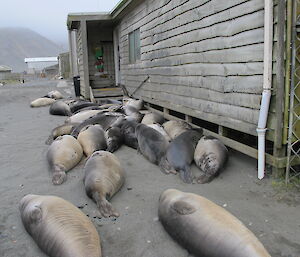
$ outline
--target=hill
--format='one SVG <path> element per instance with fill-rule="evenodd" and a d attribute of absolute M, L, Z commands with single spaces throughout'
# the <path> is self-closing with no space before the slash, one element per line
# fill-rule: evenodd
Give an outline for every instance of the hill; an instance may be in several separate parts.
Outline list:
<path fill-rule="evenodd" d="M 26 70 L 26 65 L 24 62 L 24 58 L 29 57 L 51 57 L 55 56 L 64 51 L 58 45 L 37 33 L 29 29 L 25 28 L 0 28 L 0 65 L 5 65 L 9 66 L 13 68 L 13 72 L 20 72 Z"/>

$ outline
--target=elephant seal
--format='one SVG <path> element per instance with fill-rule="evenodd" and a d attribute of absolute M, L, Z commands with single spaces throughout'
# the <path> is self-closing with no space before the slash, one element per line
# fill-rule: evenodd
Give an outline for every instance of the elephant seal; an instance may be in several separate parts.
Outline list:
<path fill-rule="evenodd" d="M 167 133 L 171 138 L 172 139 L 176 138 L 178 136 L 189 129 L 193 128 L 188 124 L 188 123 L 184 121 L 175 120 L 171 120 L 164 123 L 163 122 L 163 127 Z"/>
<path fill-rule="evenodd" d="M 50 144 L 52 143 L 54 139 L 55 139 L 59 136 L 66 135 L 70 134 L 74 128 L 74 127 L 78 125 L 78 123 L 66 123 L 68 124 L 64 124 L 57 127 L 52 130 L 50 135 L 46 141 L 45 143 L 49 145 Z"/>
<path fill-rule="evenodd" d="M 53 115 L 69 116 L 73 115 L 72 114 L 71 110 L 68 104 L 63 101 L 59 100 L 61 101 L 56 101 L 53 103 L 51 105 L 49 109 L 49 113 Z"/>
<path fill-rule="evenodd" d="M 169 145 L 166 151 L 166 154 L 163 159 L 160 166 L 162 171 L 166 173 L 175 173 L 178 171 L 182 180 L 186 183 L 192 183 L 193 178 L 191 173 L 190 166 L 194 158 L 194 152 L 197 144 L 203 134 L 203 130 L 201 128 L 197 129 L 191 129 L 186 131 L 175 138 Z"/>
<path fill-rule="evenodd" d="M 96 151 L 87 161 L 84 167 L 84 182 L 86 193 L 89 197 L 95 201 L 100 212 L 102 216 L 106 217 L 113 216 L 118 217 L 119 215 L 107 200 L 111 198 L 115 193 L 117 193 L 122 186 L 125 180 L 124 171 L 119 161 L 115 155 L 109 152 L 105 151 Z"/>
<path fill-rule="evenodd" d="M 22 222 L 26 230 L 31 236 L 37 244 L 41 250 L 51 257 L 81 257 L 85 256 L 94 257 L 102 257 L 101 250 L 100 239 L 96 229 L 90 220 L 86 216 L 86 215 L 75 206 L 69 202 L 59 197 L 53 196 L 27 195 L 20 200 L 19 208 Z"/>
<path fill-rule="evenodd" d="M 137 122 L 141 122 L 142 118 L 143 118 L 143 114 L 140 113 L 135 107 L 128 105 L 124 106 L 123 105 L 122 109 L 125 115 L 130 117 L 137 121 Z"/>
<path fill-rule="evenodd" d="M 144 157 L 150 161 L 150 162 L 155 164 L 160 165 L 161 161 L 165 154 L 169 143 L 168 142 L 162 134 L 154 129 L 144 124 L 137 124 L 135 132 L 138 143 L 138 151 L 142 153 Z"/>
<path fill-rule="evenodd" d="M 82 129 L 79 134 L 77 138 L 78 142 L 81 144 L 84 154 L 88 157 L 92 155 L 95 151 L 102 150 L 106 150 L 107 146 L 105 135 L 103 128 L 100 125 L 96 124 L 94 125 L 89 125 Z"/>
<path fill-rule="evenodd" d="M 158 123 L 154 123 L 149 125 L 148 126 L 156 130 L 162 134 L 166 139 L 169 143 L 171 140 L 170 136 L 169 136 L 162 126 L 163 125 L 161 125 Z"/>
<path fill-rule="evenodd" d="M 30 107 L 37 107 L 46 106 L 51 104 L 55 102 L 56 100 L 51 98 L 43 97 L 42 98 L 38 98 L 33 101 L 30 103 Z"/>
<path fill-rule="evenodd" d="M 83 151 L 81 146 L 79 142 L 73 137 L 69 135 L 64 135 L 56 138 L 50 146 L 47 152 L 47 159 L 51 170 L 53 174 L 52 181 L 54 185 L 58 185 L 63 183 L 66 179 L 66 172 L 71 169 L 79 163 L 83 155 Z"/>
<path fill-rule="evenodd" d="M 100 106 L 96 103 L 94 103 L 86 101 L 80 101 L 74 104 L 70 107 L 72 113 L 76 113 L 75 112 L 80 110 L 86 107 L 91 107 Z"/>
<path fill-rule="evenodd" d="M 63 96 L 59 91 L 55 90 L 54 91 L 50 91 L 49 94 L 48 92 L 46 96 L 45 94 L 45 97 L 52 98 L 57 100 L 58 99 L 62 99 L 63 97 Z"/>
<path fill-rule="evenodd" d="M 136 149 L 138 148 L 138 144 L 135 132 L 136 128 L 136 127 L 139 123 L 134 120 L 130 119 L 132 118 L 125 117 L 119 124 L 114 124 L 119 127 L 120 127 L 121 135 L 122 135 L 124 144 L 132 148 Z"/>
<path fill-rule="evenodd" d="M 158 213 L 159 219 L 165 229 L 175 240 L 192 254 L 196 256 L 215 257 L 271 257 L 261 243 L 249 229 L 239 220 L 223 208 L 219 206 L 207 199 L 198 195 L 190 193 L 186 193 L 173 189 L 169 189 L 160 194 Z"/>
<path fill-rule="evenodd" d="M 126 106 L 131 106 L 138 110 L 138 111 L 142 109 L 143 107 L 143 100 L 139 99 L 141 100 L 137 100 L 132 98 L 124 98 L 123 101 L 123 105 Z"/>
<path fill-rule="evenodd" d="M 146 113 L 141 122 L 142 124 L 149 125 L 156 123 L 161 124 L 164 122 L 164 117 L 161 115 L 157 113 Z"/>
<path fill-rule="evenodd" d="M 87 110 L 80 112 L 73 115 L 66 119 L 65 123 L 80 123 L 92 117 L 101 112 L 103 112 L 103 110 Z"/>
<path fill-rule="evenodd" d="M 71 134 L 72 136 L 77 137 L 82 128 L 83 128 L 88 125 L 98 124 L 102 126 L 103 130 L 107 130 L 113 123 L 121 117 L 124 117 L 124 114 L 118 113 L 114 113 L 106 112 L 108 113 L 101 112 L 87 119 L 82 122 L 76 127 L 74 129 Z"/>
<path fill-rule="evenodd" d="M 122 145 L 123 141 L 123 136 L 119 127 L 111 127 L 106 130 L 105 135 L 107 144 L 107 148 L 106 150 L 112 153 L 116 151 Z"/>
<path fill-rule="evenodd" d="M 194 155 L 194 160 L 196 164 L 204 173 L 204 174 L 198 177 L 197 180 L 198 183 L 205 183 L 209 182 L 218 175 L 220 171 L 224 166 L 228 158 L 228 151 L 224 144 L 219 140 L 211 136 L 203 136 L 199 141 L 196 147 Z"/>

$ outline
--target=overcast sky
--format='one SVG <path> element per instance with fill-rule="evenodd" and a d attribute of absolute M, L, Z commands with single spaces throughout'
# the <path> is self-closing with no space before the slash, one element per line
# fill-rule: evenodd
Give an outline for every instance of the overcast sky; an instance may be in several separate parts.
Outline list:
<path fill-rule="evenodd" d="M 66 24 L 67 14 L 71 12 L 104 12 L 111 11 L 117 4 L 120 0 L 1 0 L 0 27 L 24 27 L 29 28 L 35 31 L 53 41 L 60 44 L 67 42 L 67 29 Z"/>

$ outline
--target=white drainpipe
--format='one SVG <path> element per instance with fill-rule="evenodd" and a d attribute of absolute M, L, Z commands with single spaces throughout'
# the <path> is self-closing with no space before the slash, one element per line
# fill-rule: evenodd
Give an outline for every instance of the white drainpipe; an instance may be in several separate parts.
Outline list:
<path fill-rule="evenodd" d="M 268 114 L 271 95 L 272 77 L 272 57 L 273 35 L 273 0 L 265 0 L 265 5 L 264 12 L 265 10 L 264 19 L 264 63 L 263 86 L 262 98 L 257 129 L 258 139 L 258 178 L 261 179 L 264 177 L 265 169 L 265 137 Z"/>

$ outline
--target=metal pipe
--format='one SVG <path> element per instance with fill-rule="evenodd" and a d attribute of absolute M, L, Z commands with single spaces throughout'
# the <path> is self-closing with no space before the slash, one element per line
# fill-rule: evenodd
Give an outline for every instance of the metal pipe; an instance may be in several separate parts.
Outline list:
<path fill-rule="evenodd" d="M 259 118 L 257 129 L 258 137 L 258 178 L 261 179 L 264 177 L 265 169 L 265 137 L 267 122 L 269 108 L 271 95 L 272 77 L 272 65 L 273 31 L 273 0 L 265 0 L 265 4 L 264 11 L 265 9 L 264 20 L 264 64 L 263 85 L 263 89 L 261 105 L 260 109 Z"/>

